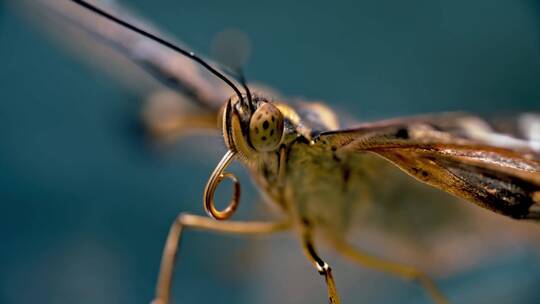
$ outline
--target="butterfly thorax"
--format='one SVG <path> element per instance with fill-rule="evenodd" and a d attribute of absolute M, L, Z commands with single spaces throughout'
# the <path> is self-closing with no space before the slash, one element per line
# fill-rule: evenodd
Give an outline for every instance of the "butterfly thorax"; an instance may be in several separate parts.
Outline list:
<path fill-rule="evenodd" d="M 339 124 L 335 113 L 323 104 L 301 102 L 294 105 L 287 104 L 277 101 L 270 101 L 258 96 L 252 96 L 255 103 L 252 109 L 238 102 L 232 102 L 229 106 L 236 106 L 237 122 L 230 118 L 228 137 L 232 138 L 241 160 L 248 168 L 257 185 L 267 198 L 297 220 L 313 222 L 317 227 L 323 227 L 333 234 L 347 228 L 350 206 L 367 192 L 363 186 L 363 177 L 360 173 L 364 166 L 355 159 L 354 167 L 349 160 L 337 154 L 331 145 L 318 140 L 318 136 L 321 132 L 338 129 Z M 264 125 L 271 125 L 272 108 L 265 113 L 264 106 L 268 104 L 278 110 L 283 120 L 283 127 L 279 145 L 268 151 L 257 151 L 253 143 L 265 136 L 268 141 L 270 127 L 265 129 Z"/>

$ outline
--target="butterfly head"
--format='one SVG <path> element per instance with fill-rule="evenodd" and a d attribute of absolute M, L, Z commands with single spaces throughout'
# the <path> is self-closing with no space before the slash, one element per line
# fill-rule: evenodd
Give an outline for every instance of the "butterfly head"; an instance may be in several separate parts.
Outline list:
<path fill-rule="evenodd" d="M 221 112 L 220 121 L 226 145 L 231 151 L 235 151 L 243 155 L 249 155 L 253 153 L 258 153 L 269 152 L 277 150 L 281 144 L 284 138 L 284 117 L 281 111 L 276 104 L 262 97 L 253 94 L 249 100 L 247 97 L 240 99 L 235 96 L 228 100 Z"/>

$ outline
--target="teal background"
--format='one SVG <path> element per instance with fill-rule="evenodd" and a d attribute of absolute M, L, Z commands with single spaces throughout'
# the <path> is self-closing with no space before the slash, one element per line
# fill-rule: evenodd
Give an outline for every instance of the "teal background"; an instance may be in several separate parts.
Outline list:
<path fill-rule="evenodd" d="M 139 123 L 140 99 L 95 67 L 87 65 L 55 43 L 2 1 L 0 12 L 0 303 L 147 303 L 151 298 L 163 242 L 171 221 L 180 210 L 202 214 L 200 201 L 205 181 L 224 150 L 220 138 L 186 139 L 166 148 L 156 148 L 147 141 Z M 508 1 L 340 1 L 191 1 L 122 1 L 202 54 L 209 54 L 211 39 L 224 28 L 235 27 L 249 33 L 254 51 L 245 69 L 249 79 L 269 84 L 285 94 L 325 101 L 340 111 L 363 120 L 424 112 L 462 110 L 489 114 L 540 110 L 540 2 L 530 0 Z M 306 282 L 322 287 L 320 280 L 304 260 L 294 238 L 282 235 L 267 241 L 247 241 L 197 232 L 186 235 L 181 268 L 175 285 L 177 303 L 273 303 L 273 296 L 295 303 L 325 302 L 322 289 L 309 298 L 300 286 Z M 521 247 L 514 252 L 439 281 L 443 289 L 455 303 L 540 303 L 540 265 L 538 251 Z M 429 303 L 419 287 L 376 273 L 359 270 L 358 287 L 344 288 L 345 303 Z M 260 256 L 272 256 L 274 251 L 304 264 L 305 282 L 286 282 L 289 275 L 284 273 L 280 283 L 265 284 L 265 269 L 280 267 L 261 260 Z M 242 207 L 245 217 L 256 208 L 247 202 Z M 286 292 L 272 287 L 284 285 L 291 286 Z M 251 190 L 244 201 L 256 198 Z"/>

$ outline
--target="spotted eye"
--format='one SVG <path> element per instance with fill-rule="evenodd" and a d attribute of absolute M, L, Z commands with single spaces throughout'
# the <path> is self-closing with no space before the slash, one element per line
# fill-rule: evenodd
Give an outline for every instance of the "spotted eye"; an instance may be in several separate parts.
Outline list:
<path fill-rule="evenodd" d="M 249 128 L 249 138 L 252 145 L 257 151 L 265 152 L 275 150 L 281 142 L 284 128 L 283 117 L 282 113 L 273 105 L 269 103 L 265 103 L 257 109 L 251 118 Z"/>

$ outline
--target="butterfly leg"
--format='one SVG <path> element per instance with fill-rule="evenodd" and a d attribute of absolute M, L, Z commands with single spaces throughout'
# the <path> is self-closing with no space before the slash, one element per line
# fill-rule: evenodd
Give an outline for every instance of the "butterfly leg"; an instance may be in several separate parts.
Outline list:
<path fill-rule="evenodd" d="M 319 273 L 325 277 L 327 287 L 327 291 L 330 304 L 339 304 L 340 300 L 332 274 L 330 266 L 319 257 L 317 253 L 314 245 L 310 227 L 309 227 L 308 223 L 304 221 L 304 225 L 302 231 L 302 243 L 304 251 L 306 255 L 315 267 Z"/>
<path fill-rule="evenodd" d="M 445 296 L 440 291 L 432 279 L 422 272 L 412 267 L 403 265 L 373 256 L 362 251 L 352 246 L 345 241 L 333 240 L 333 244 L 337 251 L 354 262 L 362 266 L 373 269 L 386 272 L 408 280 L 417 280 L 436 304 L 447 304 L 449 303 Z"/>
<path fill-rule="evenodd" d="M 239 222 L 231 221 L 227 222 L 219 221 L 210 218 L 184 213 L 180 213 L 171 226 L 164 248 L 162 257 L 155 298 L 151 304 L 168 304 L 170 299 L 170 294 L 174 268 L 182 233 L 186 228 L 211 231 L 232 234 L 254 234 L 268 234 L 289 229 L 290 225 L 287 221 L 275 222 Z"/>

